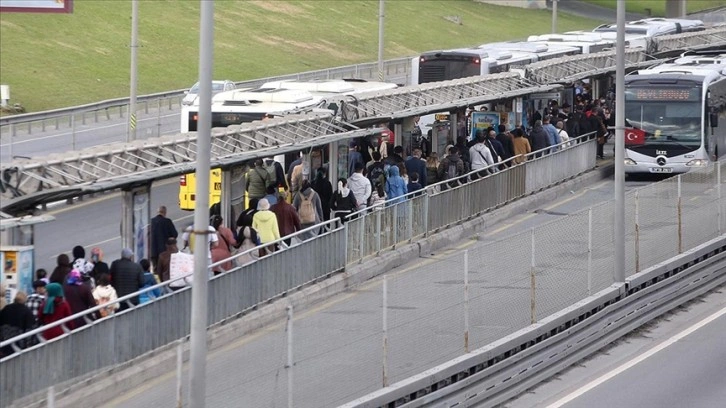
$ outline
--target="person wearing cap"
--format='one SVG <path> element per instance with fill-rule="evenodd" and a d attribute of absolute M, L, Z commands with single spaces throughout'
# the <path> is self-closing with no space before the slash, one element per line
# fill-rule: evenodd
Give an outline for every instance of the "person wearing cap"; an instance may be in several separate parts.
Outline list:
<path fill-rule="evenodd" d="M 28 296 L 26 301 L 26 305 L 31 311 L 37 323 L 39 314 L 40 306 L 46 299 L 46 287 L 47 283 L 40 279 L 35 281 L 34 281 L 32 285 L 34 292 Z"/>
<path fill-rule="evenodd" d="M 120 298 L 138 291 L 143 285 L 143 272 L 141 266 L 133 261 L 134 253 L 128 248 L 124 248 L 121 254 L 121 258 L 112 262 L 110 269 L 112 279 L 111 284 L 116 289 L 117 295 Z M 122 302 L 118 311 L 128 310 L 128 304 L 129 300 L 134 305 L 139 305 L 139 300 L 138 296 L 134 296 L 127 301 Z"/>
<path fill-rule="evenodd" d="M 254 214 L 252 227 L 256 230 L 259 236 L 261 243 L 264 244 L 280 239 L 279 228 L 276 215 L 270 209 L 271 206 L 267 200 L 263 198 L 258 203 L 258 211 Z M 274 252 L 274 244 L 260 250 L 260 255 L 263 256 L 270 252 Z"/>

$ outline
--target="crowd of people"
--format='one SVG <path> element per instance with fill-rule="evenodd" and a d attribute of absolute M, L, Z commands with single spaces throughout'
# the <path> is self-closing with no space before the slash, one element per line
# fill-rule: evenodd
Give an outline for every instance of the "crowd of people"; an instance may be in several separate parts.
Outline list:
<path fill-rule="evenodd" d="M 157 284 L 159 280 L 150 272 L 151 264 L 148 259 L 141 259 L 138 263 L 134 261 L 134 253 L 128 248 L 122 250 L 119 259 L 113 261 L 110 266 L 103 260 L 103 253 L 100 248 L 92 248 L 90 259 L 86 259 L 85 250 L 82 246 L 75 246 L 72 251 L 73 259 L 72 263 L 67 253 L 58 255 L 55 267 L 49 275 L 43 268 L 37 270 L 32 285 L 33 292 L 29 294 L 17 290 L 11 304 L 0 304 L 0 341 L 9 339 L 42 326 L 50 324 L 95 307 L 108 304 L 97 311 L 64 323 L 66 329 L 71 330 L 84 326 L 90 321 L 108 316 L 118 311 L 147 302 L 161 295 L 161 290 L 151 287 Z M 64 328 L 60 325 L 43 330 L 42 335 L 46 341 L 64 334 Z M 142 290 L 141 296 L 130 297 L 126 302 L 116 303 L 117 299 Z M 21 344 L 15 344 L 21 348 L 29 346 L 38 340 L 31 336 Z M 15 352 L 11 346 L 0 348 L 0 356 L 6 356 Z"/>

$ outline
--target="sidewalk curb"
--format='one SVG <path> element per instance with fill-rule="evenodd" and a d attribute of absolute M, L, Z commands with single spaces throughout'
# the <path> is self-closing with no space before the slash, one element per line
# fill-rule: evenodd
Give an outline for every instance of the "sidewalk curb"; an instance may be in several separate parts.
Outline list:
<path fill-rule="evenodd" d="M 600 162 L 595 168 L 545 190 L 534 193 L 489 211 L 477 217 L 440 231 L 419 241 L 403 245 L 360 263 L 350 265 L 344 270 L 324 280 L 304 287 L 255 310 L 235 316 L 211 326 L 208 332 L 208 349 L 211 353 L 263 327 L 284 323 L 289 304 L 299 313 L 395 268 L 399 267 L 421 256 L 425 256 L 488 229 L 506 219 L 535 209 L 542 204 L 553 200 L 559 196 L 609 177 L 613 174 L 614 166 L 612 160 Z M 108 396 L 117 397 L 155 379 L 174 374 L 176 363 L 176 348 L 179 343 L 174 342 L 108 370 L 90 375 L 83 378 L 56 385 L 56 407 L 101 406 L 109 402 Z M 47 393 L 43 391 L 18 401 L 11 406 L 43 407 Z M 188 360 L 188 340 L 183 343 L 184 361 Z"/>

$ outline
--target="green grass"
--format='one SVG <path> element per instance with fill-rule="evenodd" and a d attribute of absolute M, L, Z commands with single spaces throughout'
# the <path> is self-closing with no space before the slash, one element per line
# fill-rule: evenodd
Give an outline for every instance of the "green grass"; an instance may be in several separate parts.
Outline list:
<path fill-rule="evenodd" d="M 127 96 L 129 92 L 131 2 L 112 0 L 75 0 L 73 15 L 3 13 L 0 17 L 0 83 L 11 85 L 11 103 L 20 103 L 30 112 L 94 102 L 105 99 Z M 378 1 L 218 1 L 215 6 L 214 79 L 243 80 L 372 61 L 377 59 Z M 552 18 L 548 11 L 501 7 L 464 0 L 432 1 L 390 1 L 386 1 L 386 59 L 414 55 L 422 51 L 473 45 L 503 40 L 524 39 L 528 35 L 549 32 Z M 198 49 L 199 1 L 141 0 L 139 7 L 139 39 L 142 46 L 138 54 L 138 94 L 145 94 L 187 87 L 194 83 L 198 74 Z M 558 18 L 558 31 L 589 29 L 603 22 L 561 14 Z M 463 24 L 457 25 L 443 18 L 454 15 L 461 16 Z"/>
<path fill-rule="evenodd" d="M 626 0 L 626 11 L 636 13 L 647 14 L 647 9 L 650 9 L 650 14 L 654 17 L 665 17 L 666 0 Z M 726 0 L 686 0 L 686 12 L 691 13 L 713 8 L 726 6 Z M 582 1 L 614 9 L 616 8 L 617 0 L 582 0 Z"/>

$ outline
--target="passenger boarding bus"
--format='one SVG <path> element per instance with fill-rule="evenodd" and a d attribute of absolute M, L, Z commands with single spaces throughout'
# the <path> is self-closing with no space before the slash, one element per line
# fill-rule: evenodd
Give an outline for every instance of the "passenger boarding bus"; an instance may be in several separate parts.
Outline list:
<path fill-rule="evenodd" d="M 625 77 L 625 173 L 683 173 L 695 168 L 703 167 L 726 152 L 726 89 L 726 54 L 681 56 L 670 62 L 636 72 Z"/>
<path fill-rule="evenodd" d="M 550 47 L 546 45 L 530 44 L 526 42 L 499 42 L 501 43 L 484 44 L 478 47 L 443 51 L 433 51 L 422 54 L 418 57 L 412 59 L 411 81 L 412 85 L 505 72 L 509 71 L 510 67 L 523 66 L 535 62 L 579 53 L 578 48 L 556 45 Z"/>

